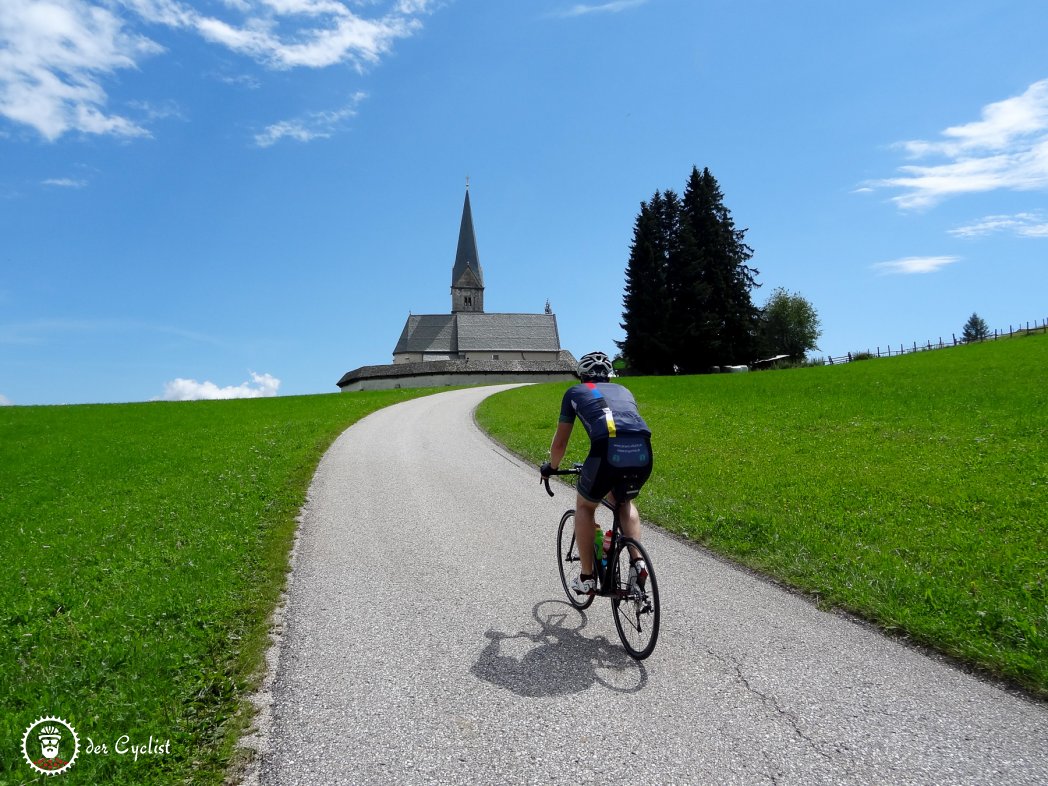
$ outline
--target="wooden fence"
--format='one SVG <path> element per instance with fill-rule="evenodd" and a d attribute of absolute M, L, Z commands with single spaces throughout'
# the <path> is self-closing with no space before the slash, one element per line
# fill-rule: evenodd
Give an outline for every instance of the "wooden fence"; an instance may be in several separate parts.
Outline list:
<path fill-rule="evenodd" d="M 922 343 L 914 342 L 909 346 L 901 344 L 897 349 L 890 345 L 883 349 L 878 345 L 875 351 L 868 349 L 864 352 L 851 353 L 838 357 L 827 356 L 824 360 L 824 364 L 832 365 L 851 362 L 858 359 L 889 357 L 916 352 L 947 348 L 961 345 L 967 342 L 957 339 L 956 334 L 951 334 L 951 338 L 947 341 L 940 337 L 937 342 L 930 340 Z M 1025 327 L 1021 324 L 1017 327 L 1009 326 L 1007 331 L 1001 330 L 995 330 L 983 340 L 987 341 L 1039 332 L 1048 332 L 1048 320 L 1025 322 Z"/>

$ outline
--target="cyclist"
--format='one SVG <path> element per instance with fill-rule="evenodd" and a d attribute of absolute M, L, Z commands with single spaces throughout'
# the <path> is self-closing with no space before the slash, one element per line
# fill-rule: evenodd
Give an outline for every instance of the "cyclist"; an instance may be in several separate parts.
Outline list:
<path fill-rule="evenodd" d="M 651 431 L 639 413 L 634 397 L 628 389 L 608 381 L 613 366 L 607 354 L 592 351 L 581 358 L 576 369 L 581 382 L 568 389 L 563 396 L 558 424 L 550 449 L 550 459 L 540 467 L 541 477 L 547 477 L 558 468 L 565 454 L 576 417 L 581 421 L 590 438 L 590 451 L 578 480 L 575 520 L 575 538 L 580 545 L 594 542 L 596 527 L 595 518 L 596 508 L 606 495 L 613 503 L 618 502 L 611 492 L 617 481 L 628 477 L 629 484 L 620 514 L 621 527 L 624 536 L 640 540 L 639 512 L 631 500 L 650 475 L 652 467 Z M 590 594 L 596 590 L 592 549 L 579 547 L 582 573 L 572 581 L 572 589 L 579 594 Z M 647 574 L 643 573 L 637 579 L 642 583 Z M 636 566 L 630 573 L 635 575 L 641 566 Z"/>

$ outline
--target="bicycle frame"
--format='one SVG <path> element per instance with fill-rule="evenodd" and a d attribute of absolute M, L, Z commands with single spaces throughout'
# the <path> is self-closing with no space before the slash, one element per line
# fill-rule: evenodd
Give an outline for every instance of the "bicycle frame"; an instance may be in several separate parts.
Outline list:
<path fill-rule="evenodd" d="M 586 543 L 580 542 L 574 529 L 577 519 L 577 508 L 568 511 L 562 516 L 558 533 L 558 559 L 561 582 L 572 606 L 581 611 L 589 607 L 595 596 L 608 597 L 611 602 L 612 612 L 618 634 L 628 654 L 638 660 L 645 659 L 653 652 L 658 636 L 660 618 L 658 590 L 653 564 L 640 540 L 622 534 L 621 506 L 637 495 L 631 489 L 636 477 L 624 476 L 613 487 L 614 503 L 602 499 L 601 503 L 612 511 L 612 534 L 605 566 L 594 564 L 593 572 L 600 586 L 592 593 L 574 593 L 564 566 L 572 562 L 569 572 L 577 576 L 575 562 L 581 569 L 582 557 L 589 548 L 596 558 L 593 539 Z M 576 464 L 570 469 L 550 472 L 558 475 L 581 474 L 581 464 Z M 566 538 L 569 515 L 573 521 L 570 539 Z M 547 493 L 553 496 L 547 476 L 543 476 Z M 629 561 L 628 569 L 622 559 L 624 549 Z M 634 568 L 638 560 L 643 562 L 639 572 Z"/>
<path fill-rule="evenodd" d="M 615 499 L 614 505 L 606 499 L 601 499 L 600 504 L 612 511 L 612 536 L 608 551 L 604 555 L 606 564 L 602 570 L 596 555 L 596 548 L 592 551 L 594 562 L 593 569 L 594 575 L 597 579 L 598 588 L 593 594 L 602 597 L 612 597 L 616 595 L 616 590 L 613 573 L 616 561 L 610 557 L 616 553 L 616 546 L 622 538 L 620 512 L 624 503 L 628 501 L 624 485 L 618 483 L 612 491 Z M 570 469 L 552 471 L 552 475 L 580 475 L 582 464 L 576 464 Z M 550 487 L 548 478 L 543 479 L 547 493 L 552 497 L 554 493 Z M 621 590 L 618 595 L 622 596 Z"/>

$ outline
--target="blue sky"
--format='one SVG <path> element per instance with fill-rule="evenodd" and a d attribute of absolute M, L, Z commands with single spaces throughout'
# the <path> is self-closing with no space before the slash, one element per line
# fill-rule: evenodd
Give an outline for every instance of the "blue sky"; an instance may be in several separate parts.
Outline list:
<path fill-rule="evenodd" d="M 710 2 L 703 0 L 531 0 L 3 0 L 0 14 L 0 403 L 39 404 L 333 392 L 341 374 L 360 365 L 387 363 L 408 313 L 445 313 L 467 174 L 489 311 L 540 312 L 550 300 L 567 350 L 615 349 L 625 269 L 638 204 L 660 189 L 681 190 L 692 165 L 710 168 L 756 256 L 758 306 L 779 286 L 812 301 L 822 321 L 822 355 L 948 337 L 975 311 L 995 328 L 1048 317 L 1048 4 L 1030 2 Z"/>

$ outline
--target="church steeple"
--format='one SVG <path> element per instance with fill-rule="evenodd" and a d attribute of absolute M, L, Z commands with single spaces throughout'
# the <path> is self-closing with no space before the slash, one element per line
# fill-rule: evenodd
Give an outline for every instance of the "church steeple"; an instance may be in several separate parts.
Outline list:
<path fill-rule="evenodd" d="M 483 272 L 480 264 L 472 218 L 469 194 L 468 177 L 455 261 L 453 268 L 451 289 L 453 313 L 464 312 L 483 312 Z"/>

